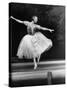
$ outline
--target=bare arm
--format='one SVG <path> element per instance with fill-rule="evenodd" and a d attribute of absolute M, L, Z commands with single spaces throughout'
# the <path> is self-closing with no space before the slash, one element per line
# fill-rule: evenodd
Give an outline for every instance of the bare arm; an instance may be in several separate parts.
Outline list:
<path fill-rule="evenodd" d="M 47 30 L 51 32 L 55 30 L 43 27 L 40 27 L 40 29 L 45 30 Z"/>
<path fill-rule="evenodd" d="M 43 30 L 47 30 L 51 32 L 55 30 L 52 29 L 50 29 L 48 28 L 42 27 L 39 25 L 37 25 L 37 28 Z"/>
<path fill-rule="evenodd" d="M 18 22 L 18 23 L 22 23 L 23 25 L 24 21 L 22 21 L 13 17 L 12 15 L 10 18 Z"/>

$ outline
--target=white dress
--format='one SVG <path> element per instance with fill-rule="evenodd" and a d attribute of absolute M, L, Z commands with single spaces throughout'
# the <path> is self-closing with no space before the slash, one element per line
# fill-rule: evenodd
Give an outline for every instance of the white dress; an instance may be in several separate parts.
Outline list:
<path fill-rule="evenodd" d="M 18 48 L 17 55 L 19 58 L 23 58 L 23 56 L 26 58 L 31 59 L 35 57 L 35 58 L 42 54 L 44 52 L 52 47 L 52 41 L 49 39 L 44 35 L 40 32 L 36 32 L 32 35 L 31 33 L 31 35 L 29 34 L 25 35 L 22 39 L 20 43 Z M 30 31 L 32 32 L 31 28 Z M 34 29 L 36 29 L 35 26 Z M 29 28 L 28 27 L 28 29 L 29 29 Z"/>

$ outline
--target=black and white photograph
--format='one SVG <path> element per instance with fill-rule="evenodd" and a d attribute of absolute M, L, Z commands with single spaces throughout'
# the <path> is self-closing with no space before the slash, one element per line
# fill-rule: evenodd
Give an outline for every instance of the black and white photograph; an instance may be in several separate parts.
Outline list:
<path fill-rule="evenodd" d="M 65 84 L 65 6 L 61 5 L 52 5 L 44 4 L 22 3 L 12 2 L 10 3 L 9 4 L 9 41 L 9 86 L 12 87 L 17 87 L 34 86 L 50 85 L 54 85 Z"/>

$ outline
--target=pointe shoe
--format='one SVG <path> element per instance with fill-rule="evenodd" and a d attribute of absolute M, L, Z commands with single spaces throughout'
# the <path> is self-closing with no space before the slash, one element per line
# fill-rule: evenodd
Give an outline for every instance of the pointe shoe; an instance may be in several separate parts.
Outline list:
<path fill-rule="evenodd" d="M 37 67 L 37 66 L 36 64 L 34 67 L 34 71 Z"/>

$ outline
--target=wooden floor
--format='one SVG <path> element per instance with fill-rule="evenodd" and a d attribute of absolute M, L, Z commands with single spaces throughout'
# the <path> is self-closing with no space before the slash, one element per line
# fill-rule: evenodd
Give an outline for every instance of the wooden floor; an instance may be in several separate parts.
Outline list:
<path fill-rule="evenodd" d="M 11 75 L 11 79 L 15 84 L 15 82 L 19 83 L 19 81 L 30 80 L 34 80 L 32 81 L 36 80 L 34 81 L 41 79 L 39 80 L 43 80 L 47 79 L 48 80 L 48 84 L 49 84 L 53 83 L 51 81 L 51 77 L 53 79 L 62 78 L 60 79 L 65 78 L 65 61 L 44 61 L 46 62 L 42 62 L 38 63 L 38 66 L 36 70 L 34 70 L 34 66 L 33 62 L 31 63 L 12 63 L 11 66 L 12 72 L 10 73 Z M 64 84 L 64 81 L 63 82 Z"/>

